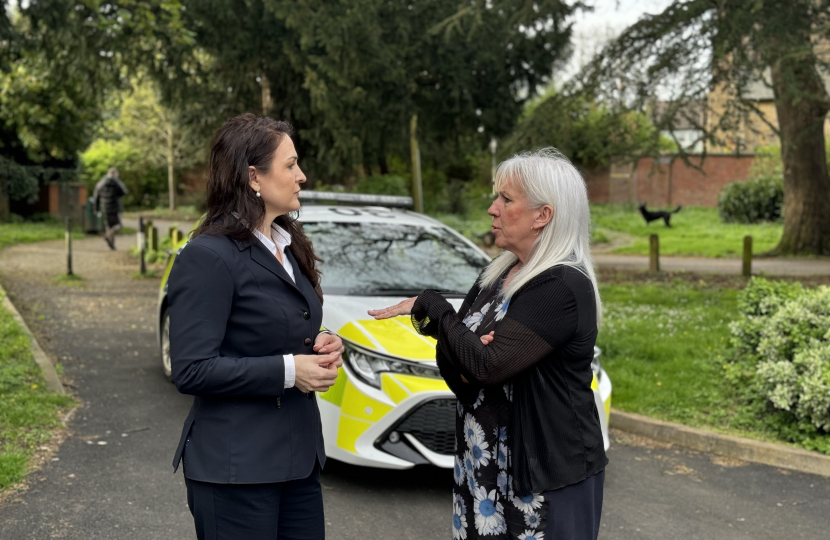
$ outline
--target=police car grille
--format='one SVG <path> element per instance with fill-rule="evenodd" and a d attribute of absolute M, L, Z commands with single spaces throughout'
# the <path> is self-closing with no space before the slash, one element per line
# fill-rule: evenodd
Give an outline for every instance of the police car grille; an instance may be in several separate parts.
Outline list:
<path fill-rule="evenodd" d="M 439 454 L 452 455 L 455 449 L 455 423 L 456 401 L 452 399 L 440 399 L 430 401 L 421 406 L 409 415 L 397 428 L 400 431 L 409 433 L 430 450 Z"/>

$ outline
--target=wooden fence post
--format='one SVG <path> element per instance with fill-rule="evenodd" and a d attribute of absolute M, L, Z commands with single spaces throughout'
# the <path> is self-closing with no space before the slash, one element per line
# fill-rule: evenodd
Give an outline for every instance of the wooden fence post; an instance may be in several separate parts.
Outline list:
<path fill-rule="evenodd" d="M 749 277 L 751 276 L 752 258 L 752 248 L 753 240 L 752 236 L 748 235 L 744 237 L 743 246 L 742 276 Z"/>
<path fill-rule="evenodd" d="M 139 229 L 137 235 L 137 241 L 139 249 L 140 255 L 140 273 L 142 276 L 146 274 L 146 265 L 145 261 L 146 247 L 146 230 L 143 218 L 142 216 L 139 216 Z"/>
<path fill-rule="evenodd" d="M 145 225 L 145 232 L 146 244 L 147 250 L 158 251 L 158 229 L 154 226 L 152 221 L 148 220 Z"/>
<path fill-rule="evenodd" d="M 72 254 L 72 235 L 71 218 L 67 217 L 65 219 L 65 240 L 67 260 L 67 275 L 71 276 L 73 275 Z"/>
<path fill-rule="evenodd" d="M 657 234 L 650 234 L 650 244 L 649 267 L 650 272 L 656 273 L 660 271 L 659 256 L 659 238 Z"/>
<path fill-rule="evenodd" d="M 170 228 L 170 235 L 172 246 L 176 246 L 181 240 L 183 236 L 182 232 L 175 226 Z"/>

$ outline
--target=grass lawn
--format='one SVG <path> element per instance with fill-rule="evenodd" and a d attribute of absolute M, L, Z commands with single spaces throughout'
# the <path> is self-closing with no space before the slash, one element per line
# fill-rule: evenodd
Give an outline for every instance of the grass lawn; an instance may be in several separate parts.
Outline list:
<path fill-rule="evenodd" d="M 737 289 L 734 284 L 724 287 L 708 283 L 677 279 L 673 281 L 644 281 L 641 276 L 637 281 L 600 285 L 604 306 L 604 319 L 597 343 L 603 350 L 602 363 L 613 384 L 612 404 L 617 409 L 684 424 L 757 439 L 785 442 L 775 429 L 766 423 L 756 407 L 742 403 L 739 393 L 724 379 L 725 366 L 729 361 L 729 322 L 737 317 Z"/>
<path fill-rule="evenodd" d="M 71 397 L 55 394 L 47 390 L 41 373 L 32 356 L 29 339 L 8 311 L 0 305 L 0 491 L 21 480 L 27 473 L 30 458 L 41 445 L 49 441 L 53 430 L 61 426 L 61 415 L 75 404 Z"/>
<path fill-rule="evenodd" d="M 634 237 L 634 244 L 614 249 L 615 253 L 648 255 L 649 251 L 649 234 L 658 234 L 660 239 L 660 254 L 665 255 L 715 257 L 740 257 L 743 249 L 743 238 L 747 235 L 753 236 L 753 252 L 762 253 L 776 246 L 782 233 L 782 224 L 770 223 L 750 225 L 721 223 L 717 208 L 685 207 L 671 218 L 672 228 L 665 227 L 662 221 L 655 221 L 647 225 L 637 209 L 620 206 L 591 204 L 592 220 L 600 230 L 605 229 L 626 233 Z"/>
<path fill-rule="evenodd" d="M 136 219 L 142 215 L 145 219 L 157 219 L 189 221 L 197 220 L 205 213 L 200 211 L 194 206 L 183 205 L 178 207 L 174 210 L 170 210 L 166 207 L 158 207 L 151 209 L 133 209 L 125 211 L 123 216 Z"/>
<path fill-rule="evenodd" d="M 39 222 L 35 223 L 27 222 L 22 223 L 0 223 L 0 249 L 14 244 L 35 242 L 47 240 L 62 239 L 65 235 L 65 228 L 63 223 L 57 222 Z M 75 231 L 72 238 L 83 238 L 83 234 Z"/>

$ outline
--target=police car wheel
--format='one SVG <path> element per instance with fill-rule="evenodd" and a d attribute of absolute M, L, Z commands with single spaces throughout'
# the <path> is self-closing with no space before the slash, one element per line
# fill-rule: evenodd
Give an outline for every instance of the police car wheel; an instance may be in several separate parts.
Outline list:
<path fill-rule="evenodd" d="M 170 320 L 169 313 L 165 311 L 162 318 L 161 335 L 161 351 L 162 367 L 164 374 L 168 381 L 172 382 L 172 372 L 170 352 Z"/>

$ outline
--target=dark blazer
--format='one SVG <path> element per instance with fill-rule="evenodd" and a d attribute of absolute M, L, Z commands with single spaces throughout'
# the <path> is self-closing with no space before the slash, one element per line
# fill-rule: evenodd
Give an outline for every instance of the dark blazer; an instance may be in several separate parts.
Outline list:
<path fill-rule="evenodd" d="M 296 286 L 276 258 L 255 237 L 242 243 L 223 236 L 202 235 L 189 242 L 176 258 L 168 282 L 171 356 L 173 379 L 180 392 L 195 395 L 194 403 L 186 420 L 173 462 L 174 471 L 182 458 L 186 478 L 215 483 L 273 483 L 308 477 L 317 461 L 324 466 L 325 457 L 320 415 L 313 393 L 306 394 L 295 388 L 284 389 L 284 354 L 314 354 L 312 348 L 322 323 L 322 306 L 309 280 L 302 273 L 289 247 L 285 253 L 295 269 Z"/>

